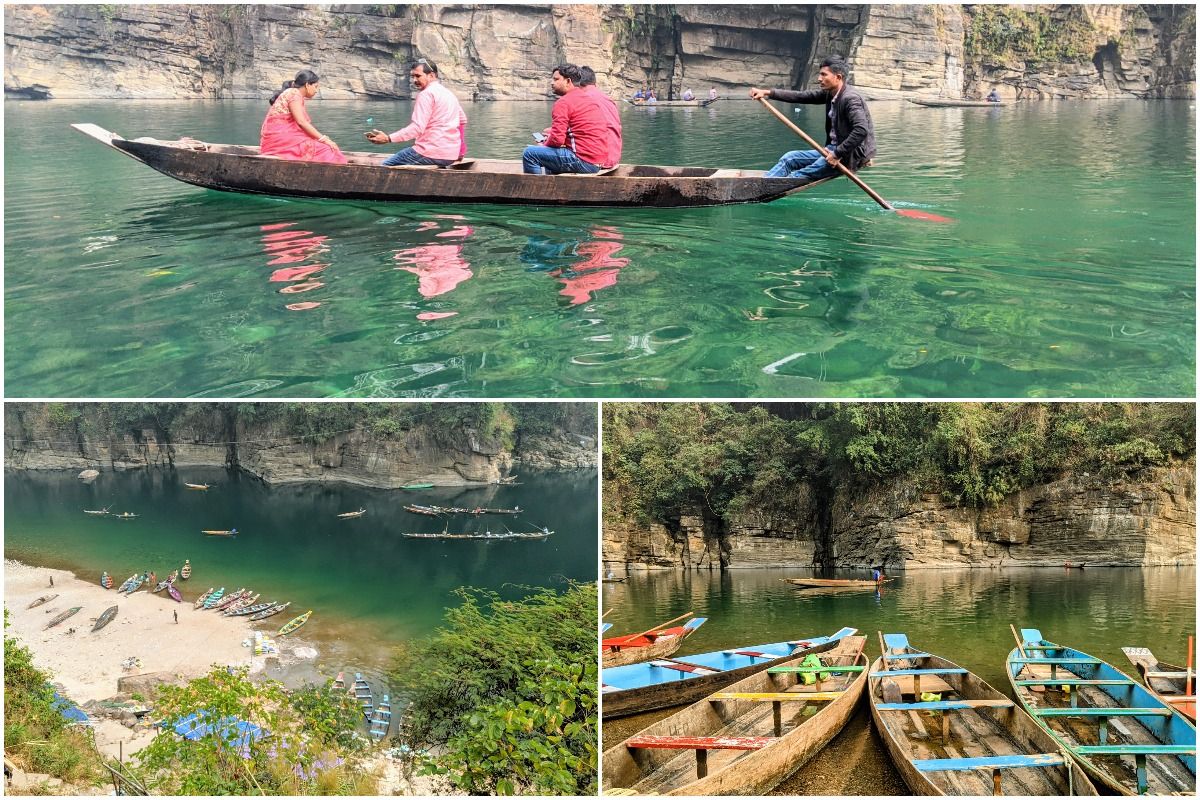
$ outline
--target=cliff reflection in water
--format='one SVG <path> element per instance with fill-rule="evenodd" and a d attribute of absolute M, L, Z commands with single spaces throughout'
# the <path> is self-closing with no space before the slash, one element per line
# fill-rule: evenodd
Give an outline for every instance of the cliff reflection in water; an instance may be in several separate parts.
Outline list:
<path fill-rule="evenodd" d="M 563 230 L 560 235 L 538 234 L 530 235 L 520 257 L 527 266 L 527 271 L 544 271 L 559 279 L 564 287 L 559 293 L 567 298 L 571 306 L 580 305 L 592 300 L 592 293 L 615 285 L 620 270 L 629 265 L 630 259 L 615 257 L 624 247 L 622 232 L 614 226 L 590 226 L 583 230 Z"/>
<path fill-rule="evenodd" d="M 1196 628 L 1195 566 L 1177 567 L 1063 569 L 1037 568 L 908 571 L 898 576 L 880 592 L 810 593 L 795 589 L 782 578 L 806 576 L 806 571 L 791 569 L 633 572 L 623 584 L 603 584 L 605 621 L 614 623 L 613 633 L 641 630 L 690 610 L 709 621 L 684 646 L 688 654 L 830 632 L 842 626 L 854 626 L 870 638 L 869 653 L 878 652 L 876 632 L 904 632 L 919 646 L 964 665 L 1001 690 L 1008 684 L 1003 672 L 1003 658 L 1014 645 L 1008 626 L 1040 628 L 1050 640 L 1079 647 L 1123 670 L 1129 665 L 1119 648 L 1132 645 L 1149 646 L 1163 661 L 1186 663 L 1186 641 Z M 842 571 L 836 577 L 865 578 L 860 572 Z"/>

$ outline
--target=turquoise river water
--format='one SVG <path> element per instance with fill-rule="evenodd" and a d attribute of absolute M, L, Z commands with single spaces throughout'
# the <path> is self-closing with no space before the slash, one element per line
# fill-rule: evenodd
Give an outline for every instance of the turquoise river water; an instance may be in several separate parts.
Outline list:
<path fill-rule="evenodd" d="M 1195 379 L 1195 113 L 1186 101 L 1028 103 L 1002 109 L 928 109 L 897 101 L 872 103 L 880 153 L 867 181 L 894 204 L 951 217 L 954 224 L 919 222 L 886 213 L 844 179 L 771 204 L 670 211 L 294 201 L 208 192 L 174 181 L 70 129 L 69 122 L 92 122 L 124 135 L 255 144 L 266 102 L 51 101 L 5 103 L 5 385 L 8 396 L 579 397 L 953 397 L 1192 396 Z M 623 109 L 625 162 L 764 168 L 800 141 L 755 103 L 723 101 L 708 109 Z M 469 103 L 471 156 L 513 158 L 549 118 L 549 103 Z M 361 136 L 370 127 L 397 129 L 408 120 L 410 103 L 316 102 L 310 108 L 319 126 L 347 149 L 373 149 Z M 822 131 L 821 108 L 783 109 L 809 132 Z"/>

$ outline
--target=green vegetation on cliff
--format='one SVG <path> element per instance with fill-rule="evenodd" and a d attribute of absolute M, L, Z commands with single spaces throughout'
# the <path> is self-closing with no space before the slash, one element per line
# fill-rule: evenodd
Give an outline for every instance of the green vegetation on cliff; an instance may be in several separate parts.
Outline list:
<path fill-rule="evenodd" d="M 805 482 L 823 490 L 866 489 L 902 480 L 922 492 L 939 492 L 949 501 L 971 506 L 994 505 L 1015 491 L 1070 474 L 1085 474 L 1106 482 L 1136 475 L 1141 469 L 1194 458 L 1195 410 L 1190 404 L 892 403 L 740 404 L 607 404 L 604 409 L 604 478 L 615 486 L 622 513 L 644 521 L 669 519 L 692 507 L 718 519 L 748 508 L 777 509 Z"/>
<path fill-rule="evenodd" d="M 1095 53 L 1098 33 L 1083 7 L 1065 7 L 1065 17 L 1052 15 L 1046 7 L 1003 5 L 969 5 L 970 23 L 966 26 L 964 46 L 967 55 L 995 59 L 1019 59 L 1037 62 L 1059 62 L 1078 63 L 1090 60 Z"/>

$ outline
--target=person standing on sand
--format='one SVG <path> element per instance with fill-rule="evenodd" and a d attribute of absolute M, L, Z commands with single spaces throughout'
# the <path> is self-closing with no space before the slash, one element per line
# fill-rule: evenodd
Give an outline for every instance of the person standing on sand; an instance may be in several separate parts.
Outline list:
<path fill-rule="evenodd" d="M 176 625 L 177 623 L 178 625 L 178 614 L 177 610 L 173 610 L 174 621 Z"/>
<path fill-rule="evenodd" d="M 54 586 L 53 576 L 51 574 L 49 577 L 49 586 L 52 587 Z"/>

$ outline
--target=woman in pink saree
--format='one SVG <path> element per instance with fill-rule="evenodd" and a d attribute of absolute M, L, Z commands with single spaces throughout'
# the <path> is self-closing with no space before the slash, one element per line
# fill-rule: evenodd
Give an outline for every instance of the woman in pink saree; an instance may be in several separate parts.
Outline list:
<path fill-rule="evenodd" d="M 319 132 L 313 125 L 305 109 L 306 101 L 317 94 L 319 77 L 310 70 L 301 70 L 292 81 L 284 83 L 283 88 L 271 98 L 270 109 L 263 122 L 260 134 L 260 153 L 285 159 L 340 164 L 346 164 L 347 160 L 333 140 Z"/>

